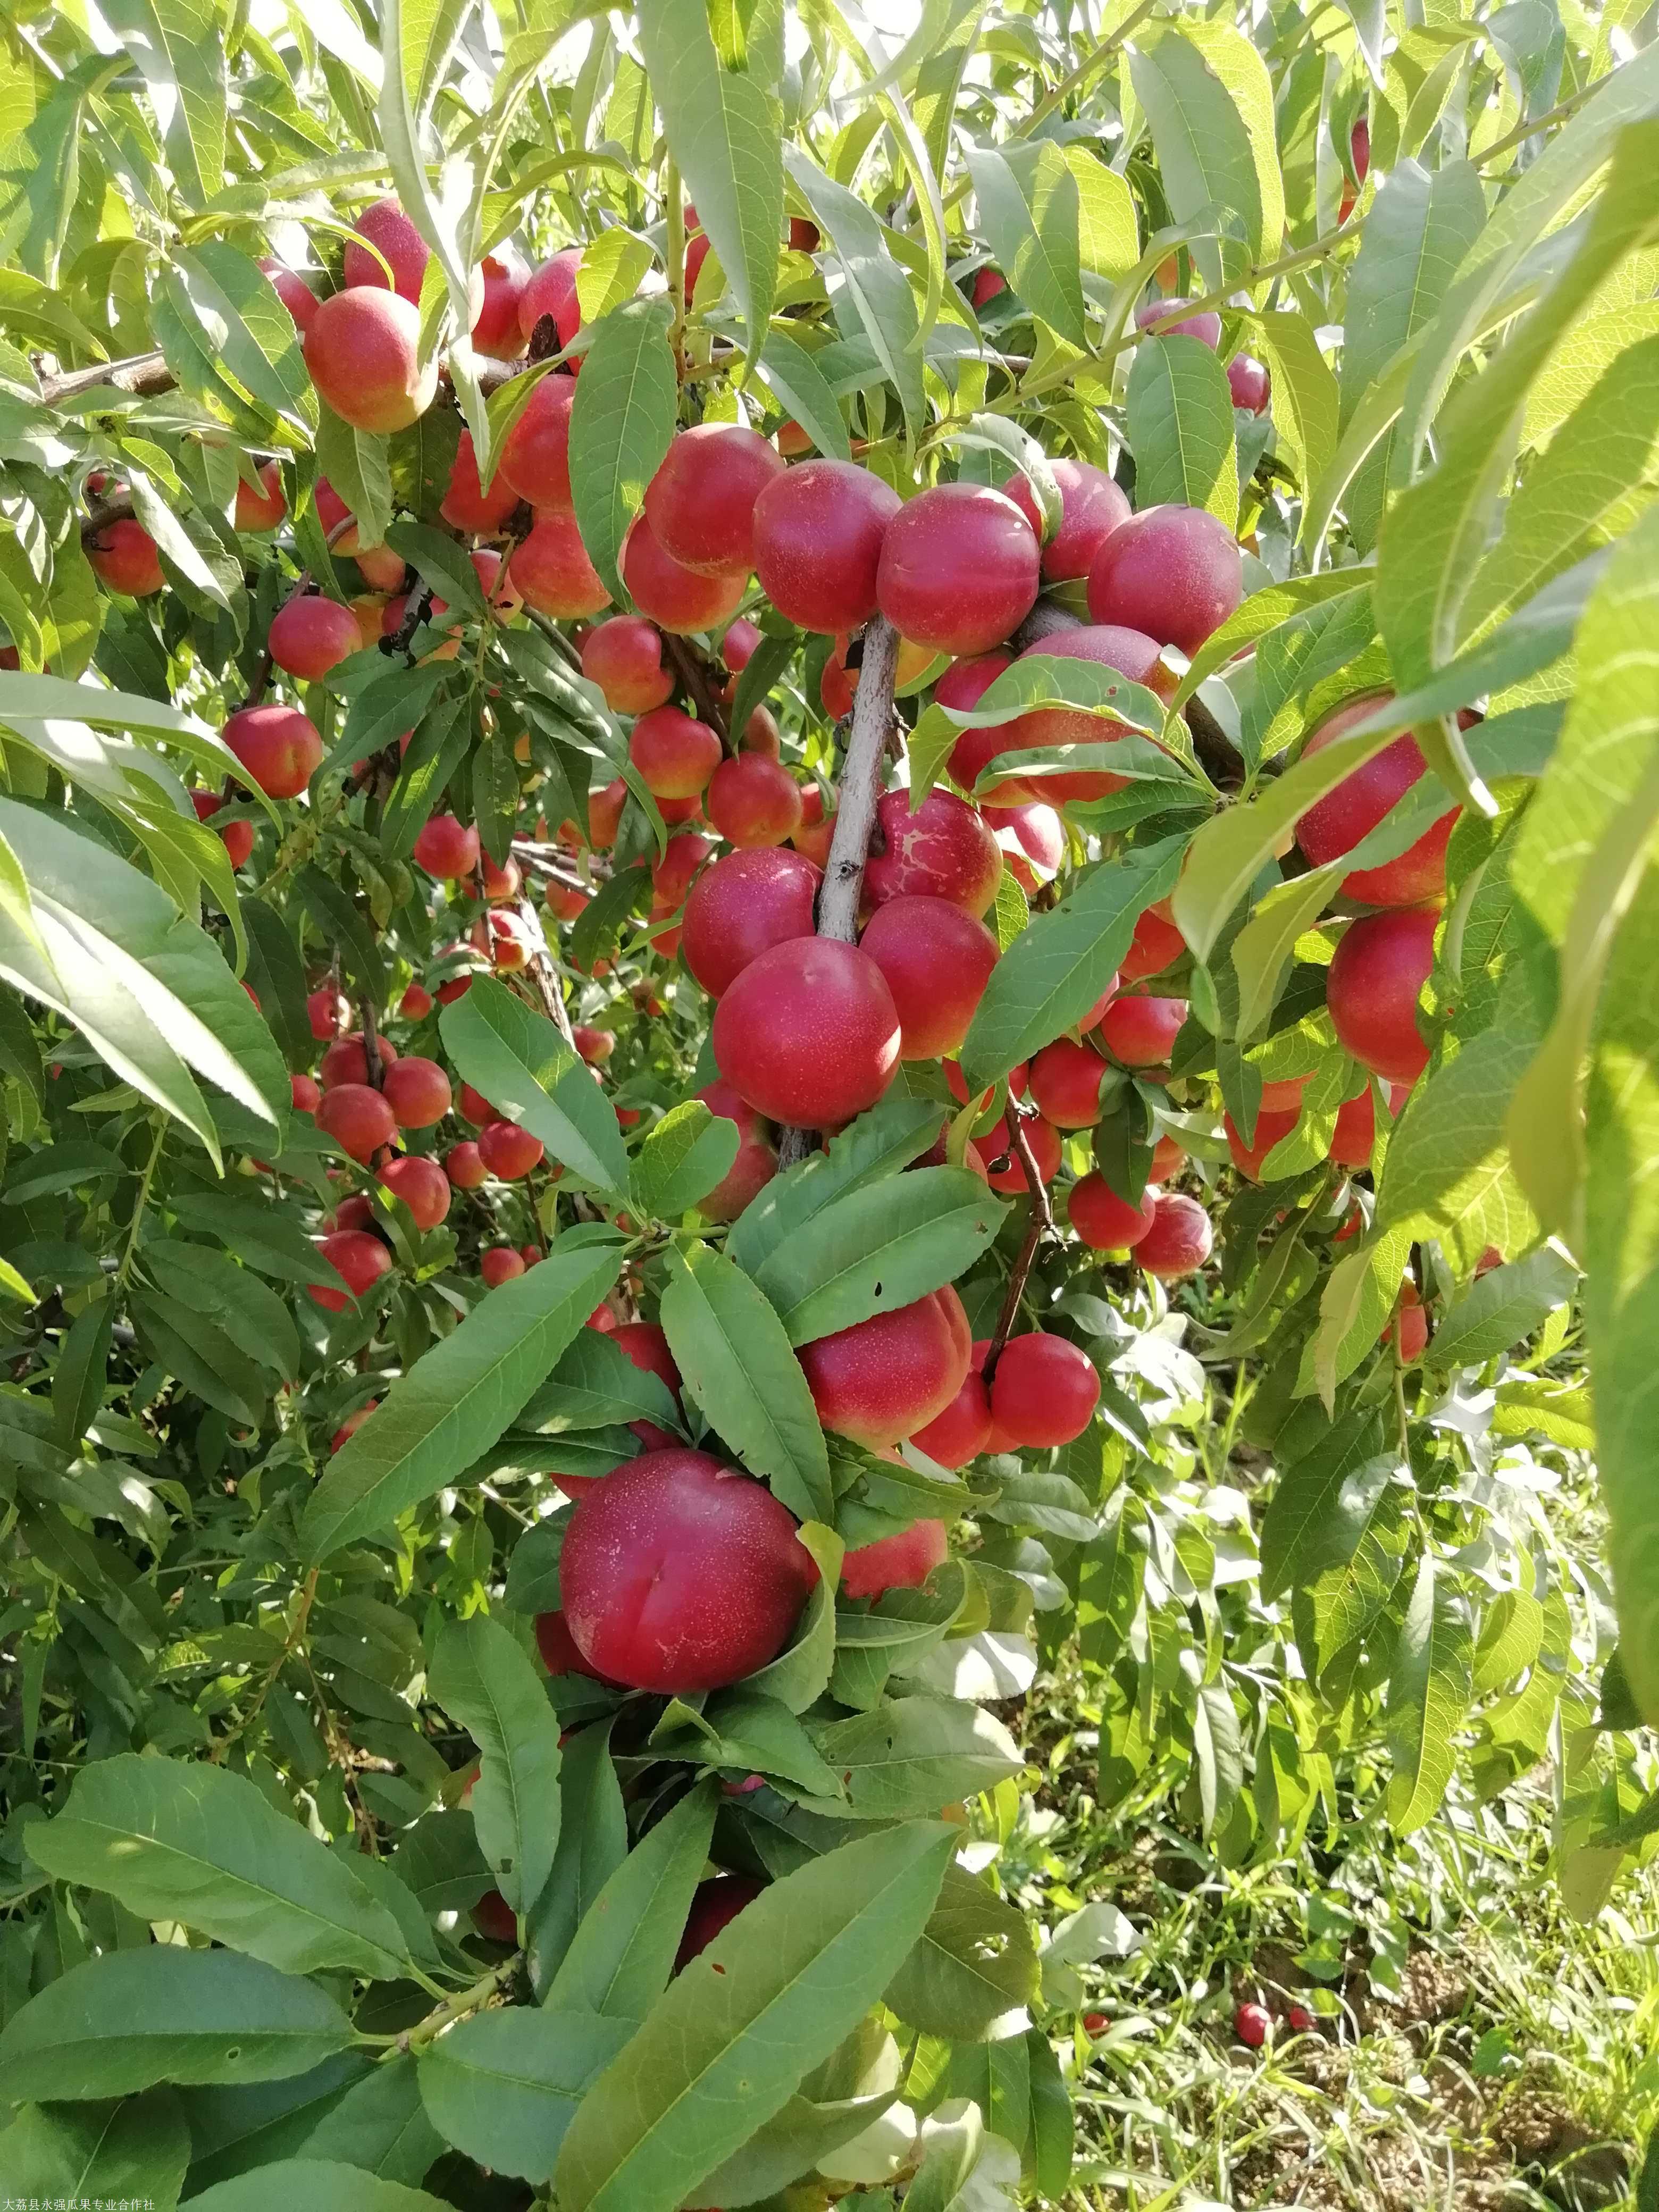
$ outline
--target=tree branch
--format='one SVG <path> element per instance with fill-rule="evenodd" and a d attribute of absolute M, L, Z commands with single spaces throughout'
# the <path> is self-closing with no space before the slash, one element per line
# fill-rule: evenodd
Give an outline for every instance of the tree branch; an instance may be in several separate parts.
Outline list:
<path fill-rule="evenodd" d="M 988 1389 L 994 1379 L 997 1363 L 1012 1330 L 1042 1236 L 1058 1237 L 1047 1187 L 1041 1175 L 1018 1107 L 1011 1098 L 1004 1116 L 1012 1149 L 1021 1163 L 1031 1195 L 1031 1210 L 1025 1236 L 1009 1278 L 1006 1296 L 981 1370 Z"/>
<path fill-rule="evenodd" d="M 700 717 L 715 731 L 728 757 L 737 750 L 726 709 L 714 692 L 708 665 L 696 648 L 684 637 L 665 631 L 662 639 L 669 659 L 683 688 L 692 697 Z"/>
<path fill-rule="evenodd" d="M 573 1029 L 538 916 L 530 900 L 520 901 L 517 910 L 531 945 L 528 969 L 545 1012 L 558 1029 L 564 1042 L 575 1051 Z"/>

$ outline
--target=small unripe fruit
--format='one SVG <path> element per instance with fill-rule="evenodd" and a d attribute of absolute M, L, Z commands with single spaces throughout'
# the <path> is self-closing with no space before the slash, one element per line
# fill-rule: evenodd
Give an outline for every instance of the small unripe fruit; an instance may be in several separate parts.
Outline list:
<path fill-rule="evenodd" d="M 615 712 L 632 715 L 644 714 L 668 701 L 675 686 L 672 672 L 663 665 L 662 636 L 653 623 L 638 616 L 615 616 L 592 629 L 580 644 L 582 674 L 599 687 L 609 707 Z"/>
<path fill-rule="evenodd" d="M 971 1368 L 956 1395 L 939 1414 L 912 1433 L 909 1441 L 915 1449 L 949 1471 L 959 1470 L 986 1449 L 993 1430 L 988 1395 L 980 1373 Z"/>
<path fill-rule="evenodd" d="M 462 823 L 452 814 L 441 814 L 428 818 L 416 840 L 411 853 L 416 865 L 438 879 L 455 880 L 471 875 L 477 866 L 480 849 L 477 828 Z"/>
<path fill-rule="evenodd" d="M 1418 1004 L 1433 963 L 1433 944 L 1439 916 L 1434 908 L 1390 909 L 1352 923 L 1338 945 L 1328 974 L 1328 1003 L 1339 1042 L 1364 1066 L 1393 1082 L 1413 1083 L 1426 1064 L 1430 1051 L 1416 1021 Z"/>
<path fill-rule="evenodd" d="M 1136 1261 L 1150 1273 L 1164 1281 L 1179 1280 L 1198 1272 L 1209 1258 L 1212 1245 L 1212 1230 L 1207 1216 L 1196 1200 L 1179 1192 L 1159 1194 L 1155 1205 L 1152 1223 L 1135 1249 Z"/>
<path fill-rule="evenodd" d="M 337 1141 L 350 1158 L 366 1164 L 378 1150 L 392 1143 L 398 1132 L 393 1115 L 382 1093 L 366 1085 L 343 1084 L 325 1091 L 316 1115 L 317 1126 Z"/>
<path fill-rule="evenodd" d="M 995 1369 L 989 1395 L 994 1425 L 1024 1447 L 1048 1448 L 1069 1443 L 1087 1427 L 1100 1398 L 1100 1376 L 1087 1355 L 1068 1340 L 1042 1332 L 1034 1332 L 1012 1338 L 1004 1347 Z"/>
<path fill-rule="evenodd" d="M 231 715 L 223 731 L 224 740 L 252 784 L 270 798 L 283 799 L 300 796 L 325 755 L 319 733 L 309 719 L 293 708 L 271 704 L 243 708 Z"/>
<path fill-rule="evenodd" d="M 1091 2010 L 1083 2015 L 1082 2025 L 1085 2033 L 1091 2036 L 1098 2036 L 1105 2032 L 1109 2024 L 1108 2015 L 1100 2011 Z"/>
<path fill-rule="evenodd" d="M 1106 1065 L 1090 1045 L 1063 1036 L 1042 1048 L 1030 1062 L 1030 1096 L 1046 1118 L 1061 1128 L 1091 1127 L 1100 1119 L 1100 1091 Z"/>
<path fill-rule="evenodd" d="M 907 1060 L 929 1060 L 956 1052 L 961 1047 L 999 956 L 998 943 L 983 924 L 945 898 L 902 894 L 879 906 L 860 938 L 861 949 L 873 959 L 888 982 L 901 1022 L 901 1057 Z"/>
<path fill-rule="evenodd" d="M 1094 1250 L 1132 1249 L 1152 1227 L 1156 1194 L 1148 1190 L 1137 1206 L 1124 1200 L 1098 1172 L 1092 1171 L 1073 1184 L 1067 1196 L 1068 1219 L 1082 1242 Z"/>
<path fill-rule="evenodd" d="M 1224 523 L 1204 509 L 1164 504 L 1133 515 L 1106 539 L 1091 563 L 1087 590 L 1090 619 L 1098 624 L 1129 627 L 1192 655 L 1238 607 L 1243 597 L 1242 558 L 1237 543 Z"/>
<path fill-rule="evenodd" d="M 267 638 L 268 647 L 277 667 L 303 681 L 319 681 L 347 658 L 362 649 L 362 635 L 356 618 L 349 609 L 320 594 L 309 593 L 286 600 L 272 617 Z"/>
<path fill-rule="evenodd" d="M 477 1145 L 471 1140 L 464 1140 L 451 1147 L 445 1156 L 443 1164 L 446 1175 L 453 1188 L 467 1190 L 481 1188 L 489 1179 L 489 1172 L 479 1154 Z"/>
<path fill-rule="evenodd" d="M 400 1129 L 420 1128 L 433 1126 L 452 1109 L 452 1088 L 447 1075 L 435 1061 L 418 1056 L 403 1058 L 384 1070 L 383 1091 Z"/>
<path fill-rule="evenodd" d="M 274 459 L 259 465 L 257 471 L 260 489 L 255 492 L 244 479 L 239 478 L 235 497 L 234 522 L 237 531 L 259 534 L 275 529 L 288 512 L 279 465 Z"/>
<path fill-rule="evenodd" d="M 744 597 L 746 580 L 741 574 L 700 574 L 675 560 L 657 538 L 643 513 L 630 527 L 621 553 L 622 579 L 641 613 L 677 635 L 719 629 L 731 618 Z"/>
<path fill-rule="evenodd" d="M 610 592 L 589 560 L 573 514 L 550 512 L 541 515 L 511 556 L 507 573 L 512 586 L 530 608 L 554 620 L 576 620 L 599 612 L 610 604 Z"/>
<path fill-rule="evenodd" d="M 650 529 L 663 550 L 681 565 L 702 574 L 747 576 L 753 564 L 754 510 L 763 490 L 785 472 L 786 464 L 767 441 L 754 431 L 736 423 L 706 422 L 678 434 L 644 495 L 644 514 Z"/>
<path fill-rule="evenodd" d="M 972 1337 L 958 1296 L 948 1286 L 900 1309 L 878 1315 L 799 1347 L 797 1353 L 823 1425 L 873 1449 L 886 1449 L 942 1414 L 957 1395 L 969 1371 Z"/>
<path fill-rule="evenodd" d="M 769 600 L 787 619 L 805 629 L 833 635 L 858 629 L 875 612 L 878 603 L 878 574 L 885 531 L 903 504 L 897 493 L 872 472 L 838 460 L 817 459 L 789 470 L 763 491 L 753 514 L 755 572 Z"/>
<path fill-rule="evenodd" d="M 708 813 L 712 824 L 734 846 L 744 849 L 782 845 L 802 823 L 801 787 L 777 760 L 752 750 L 718 763 L 708 784 Z"/>
<path fill-rule="evenodd" d="M 618 1468 L 580 1498 L 567 1529 L 559 1564 L 562 1601 L 571 1634 L 587 1661 L 608 1680 L 660 1694 L 685 1694 L 738 1680 L 770 1662 L 785 1644 L 818 1576 L 787 1510 L 764 1486 L 703 1452 L 674 1449 L 647 1453 Z"/>
<path fill-rule="evenodd" d="M 545 1155 L 541 1141 L 518 1125 L 504 1120 L 487 1122 L 480 1130 L 477 1144 L 479 1157 L 489 1174 L 501 1180 L 518 1180 L 529 1174 Z"/>
<path fill-rule="evenodd" d="M 1013 501 L 988 486 L 958 483 L 935 486 L 906 504 L 886 527 L 877 580 L 882 612 L 906 638 L 954 655 L 983 653 L 1008 636 L 1034 605 L 1040 580 L 1039 545 L 1035 530 Z"/>
<path fill-rule="evenodd" d="M 1133 1067 L 1161 1067 L 1168 1065 L 1176 1039 L 1188 1015 L 1188 1001 L 1182 999 L 1130 994 L 1116 997 L 1102 1018 L 1097 1033 L 1110 1052 L 1123 1066 Z"/>
<path fill-rule="evenodd" d="M 1270 404 L 1271 376 L 1266 365 L 1253 356 L 1238 353 L 1227 363 L 1226 374 L 1234 406 L 1257 416 L 1263 413 Z"/>
<path fill-rule="evenodd" d="M 125 516 L 106 523 L 86 548 L 88 562 L 101 581 L 111 590 L 137 598 L 151 596 L 161 589 L 166 580 L 155 541 L 137 520 Z"/>
<path fill-rule="evenodd" d="M 337 1270 L 347 1287 L 343 1293 L 322 1285 L 309 1285 L 309 1293 L 313 1301 L 330 1312 L 342 1312 L 349 1304 L 360 1299 L 376 1280 L 392 1270 L 391 1254 L 378 1237 L 362 1231 L 341 1231 L 320 1239 L 319 1255 Z"/>
<path fill-rule="evenodd" d="M 1304 2033 L 1314 2031 L 1317 2026 L 1316 2017 L 1309 2008 L 1302 2005 L 1293 2003 L 1287 2008 L 1285 2017 L 1287 2026 L 1293 2033 Z"/>
<path fill-rule="evenodd" d="M 635 723 L 629 741 L 629 757 L 650 791 L 658 798 L 683 799 L 700 794 L 723 759 L 720 741 L 715 732 L 708 725 L 673 707 L 660 707 L 641 716 Z"/>
<path fill-rule="evenodd" d="M 420 417 L 435 397 L 439 368 L 435 356 L 422 368 L 419 361 L 420 314 L 407 297 L 362 284 L 342 291 L 322 301 L 302 341 L 306 364 L 319 394 L 344 422 L 362 431 L 384 434 L 406 428 Z"/>
<path fill-rule="evenodd" d="M 379 1181 L 398 1199 L 408 1206 L 417 1229 L 424 1233 L 438 1227 L 447 1216 L 451 1200 L 451 1184 L 441 1166 L 433 1158 L 414 1155 L 408 1155 L 389 1161 L 379 1172 Z"/>
<path fill-rule="evenodd" d="M 944 1521 L 926 1518 L 899 1532 L 848 1552 L 843 1559 L 840 1580 L 841 1593 L 849 1599 L 876 1599 L 890 1589 L 921 1588 L 934 1568 L 949 1556 L 948 1530 Z"/>
<path fill-rule="evenodd" d="M 556 373 L 542 376 L 501 447 L 496 480 L 537 509 L 538 520 L 554 513 L 569 514 L 573 511 L 568 460 L 571 411 L 576 390 L 574 378 Z"/>
<path fill-rule="evenodd" d="M 884 848 L 872 854 L 865 870 L 865 896 L 874 907 L 903 894 L 942 897 L 977 919 L 994 903 L 1005 863 L 993 833 L 975 810 L 950 793 L 935 788 L 913 813 L 907 791 L 885 793 L 878 805 L 878 842 Z"/>
<path fill-rule="evenodd" d="M 744 966 L 720 1000 L 712 1030 L 715 1060 L 724 1076 L 756 1110 L 779 1123 L 823 1129 L 835 1128 L 875 1103 L 890 1081 L 899 1058 L 900 1026 L 892 995 L 877 963 L 859 949 L 830 939 L 805 937 L 774 945 Z"/>
<path fill-rule="evenodd" d="M 1051 582 L 1086 577 L 1094 554 L 1114 530 L 1128 519 L 1132 509 L 1127 495 L 1109 475 L 1089 464 L 1053 458 L 1048 462 L 1060 491 L 1062 511 L 1061 526 L 1041 549 L 1041 574 Z M 1041 514 L 1028 477 L 1018 471 L 1000 489 L 1021 510 L 1035 532 L 1041 533 Z"/>
<path fill-rule="evenodd" d="M 1321 866 L 1353 850 L 1427 771 L 1425 760 L 1414 737 L 1406 732 L 1345 778 L 1299 818 L 1296 841 L 1311 866 Z M 1445 894 L 1447 848 L 1459 811 L 1453 805 L 1401 854 L 1374 867 L 1351 871 L 1339 886 L 1343 897 L 1380 907 L 1408 907 L 1440 900 Z M 1316 727 L 1304 744 L 1302 757 L 1314 757 L 1376 709 L 1390 702 L 1393 694 L 1378 691 L 1346 702 Z"/>

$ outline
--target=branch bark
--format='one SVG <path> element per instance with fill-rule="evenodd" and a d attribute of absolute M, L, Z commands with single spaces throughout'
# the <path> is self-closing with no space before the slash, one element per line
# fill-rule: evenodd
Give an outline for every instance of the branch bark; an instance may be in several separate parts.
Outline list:
<path fill-rule="evenodd" d="M 988 1389 L 994 1379 L 997 1363 L 1012 1332 L 1042 1236 L 1058 1237 L 1051 1204 L 1018 1108 L 1011 1099 L 1004 1116 L 1012 1148 L 1020 1161 L 1031 1194 L 1031 1211 L 1025 1235 L 1010 1275 L 1006 1292 L 983 1365 L 982 1376 Z"/>
<path fill-rule="evenodd" d="M 685 638 L 671 632 L 664 632 L 663 641 L 669 659 L 681 684 L 695 702 L 700 718 L 715 730 L 728 758 L 738 750 L 729 726 L 727 712 L 714 693 L 708 665 L 696 647 Z"/>
<path fill-rule="evenodd" d="M 520 901 L 517 910 L 532 946 L 528 969 L 545 1012 L 557 1027 L 564 1042 L 575 1051 L 573 1029 L 547 945 L 539 915 L 530 900 Z"/>

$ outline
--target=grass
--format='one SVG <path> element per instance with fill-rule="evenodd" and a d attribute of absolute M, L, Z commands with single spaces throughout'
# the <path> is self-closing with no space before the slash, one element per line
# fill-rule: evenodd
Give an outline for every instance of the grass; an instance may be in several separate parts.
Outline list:
<path fill-rule="evenodd" d="M 1485 2212 L 1528 2206 L 1583 2212 L 1630 2201 L 1640 2143 L 1659 2123 L 1659 1867 L 1627 1875 L 1598 1918 L 1584 1925 L 1566 1913 L 1549 1868 L 1551 1799 L 1535 1779 L 1484 1808 L 1458 1798 L 1419 1832 L 1397 1844 L 1377 1817 L 1312 1837 L 1299 1856 L 1233 1871 L 1144 1807 L 1108 1815 L 1095 1805 L 1087 1737 L 1055 1739 L 1042 1787 L 1025 1799 L 1000 1857 L 1003 1884 L 1050 1921 L 1099 1898 L 1119 1903 L 1142 1937 L 1130 1956 L 1088 1970 L 1088 2001 L 1110 2024 L 1092 2039 L 1078 2027 L 1070 2071 L 1079 2122 L 1079 2166 L 1066 2212 L 1202 2212 L 1202 2207 L 1309 2206 L 1315 2212 Z M 1265 2050 L 1247 2051 L 1231 2032 L 1236 2003 L 1264 2002 L 1278 2024 Z M 1030 1711 L 1077 1713 L 1080 1682 L 1039 1682 Z M 1314 2032 L 1291 2033 L 1284 2018 L 1292 2001 L 1319 2015 Z"/>

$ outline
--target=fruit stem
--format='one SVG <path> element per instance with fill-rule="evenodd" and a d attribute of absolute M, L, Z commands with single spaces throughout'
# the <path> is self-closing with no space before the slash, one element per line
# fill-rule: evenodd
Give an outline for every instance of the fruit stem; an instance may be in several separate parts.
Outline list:
<path fill-rule="evenodd" d="M 715 696 L 709 677 L 708 666 L 697 649 L 685 638 L 665 631 L 662 641 L 681 684 L 695 702 L 699 715 L 720 737 L 725 755 L 731 758 L 737 750 L 725 708 Z"/>
<path fill-rule="evenodd" d="M 385 1068 L 372 1001 L 368 993 L 364 993 L 360 1000 L 360 1018 L 363 1042 L 367 1080 L 370 1087 L 377 1091 L 383 1091 Z"/>
<path fill-rule="evenodd" d="M 982 1376 L 988 1389 L 994 1379 L 997 1363 L 1012 1330 L 1039 1243 L 1043 1235 L 1058 1236 L 1048 1193 L 1024 1126 L 1020 1112 L 1011 1099 L 1004 1117 L 1012 1148 L 1022 1164 L 1032 1196 L 1030 1214 L 1025 1235 L 1010 1276 L 1001 1310 L 983 1363 Z"/>

